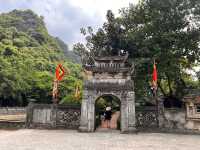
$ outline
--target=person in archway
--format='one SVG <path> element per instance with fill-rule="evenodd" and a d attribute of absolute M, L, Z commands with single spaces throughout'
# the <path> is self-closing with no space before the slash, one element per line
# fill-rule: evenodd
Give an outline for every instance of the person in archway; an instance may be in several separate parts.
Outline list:
<path fill-rule="evenodd" d="M 108 128 L 110 128 L 110 123 L 112 116 L 112 111 L 110 106 L 108 106 L 108 108 L 107 106 L 104 114 L 105 120 L 107 127 Z"/>

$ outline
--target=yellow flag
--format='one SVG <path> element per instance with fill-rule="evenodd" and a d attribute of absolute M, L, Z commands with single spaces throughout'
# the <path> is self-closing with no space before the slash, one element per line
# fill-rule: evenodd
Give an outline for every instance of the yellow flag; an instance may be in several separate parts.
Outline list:
<path fill-rule="evenodd" d="M 75 89 L 75 93 L 74 97 L 77 99 L 81 98 L 80 97 L 81 92 L 80 88 L 80 84 L 78 83 L 77 82 Z"/>

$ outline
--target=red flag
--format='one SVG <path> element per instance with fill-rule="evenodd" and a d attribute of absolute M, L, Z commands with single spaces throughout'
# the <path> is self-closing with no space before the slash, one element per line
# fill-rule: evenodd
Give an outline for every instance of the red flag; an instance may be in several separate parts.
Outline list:
<path fill-rule="evenodd" d="M 152 83 L 154 87 L 157 87 L 157 70 L 156 65 L 154 60 L 154 64 L 152 78 Z"/>
<path fill-rule="evenodd" d="M 60 64 L 59 64 L 56 69 L 56 78 L 58 81 L 62 80 L 63 77 L 65 73 L 64 67 Z"/>

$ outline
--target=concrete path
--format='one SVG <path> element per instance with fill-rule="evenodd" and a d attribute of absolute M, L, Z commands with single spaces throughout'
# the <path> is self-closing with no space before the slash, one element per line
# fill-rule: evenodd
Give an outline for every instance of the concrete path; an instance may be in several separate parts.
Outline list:
<path fill-rule="evenodd" d="M 118 132 L 106 133 L 102 132 L 88 133 L 78 133 L 77 131 L 69 130 L 40 130 L 24 129 L 20 129 L 22 130 L 10 131 L 0 130 L 0 150 L 200 150 L 200 135 L 187 135 L 169 134 L 151 133 L 129 134 L 121 134 Z"/>

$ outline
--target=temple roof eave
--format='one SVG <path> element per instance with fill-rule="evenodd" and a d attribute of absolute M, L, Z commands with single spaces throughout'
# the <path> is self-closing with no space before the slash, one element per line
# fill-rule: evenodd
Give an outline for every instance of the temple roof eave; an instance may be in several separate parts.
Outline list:
<path fill-rule="evenodd" d="M 98 57 L 94 57 L 94 60 L 97 61 L 126 61 L 128 57 L 126 55 L 124 56 L 112 56 Z"/>
<path fill-rule="evenodd" d="M 101 73 L 106 72 L 114 72 L 119 73 L 130 72 L 133 70 L 129 67 L 115 67 L 117 68 L 113 67 L 103 67 L 89 66 L 83 66 L 84 69 L 88 71 L 97 72 Z"/>

